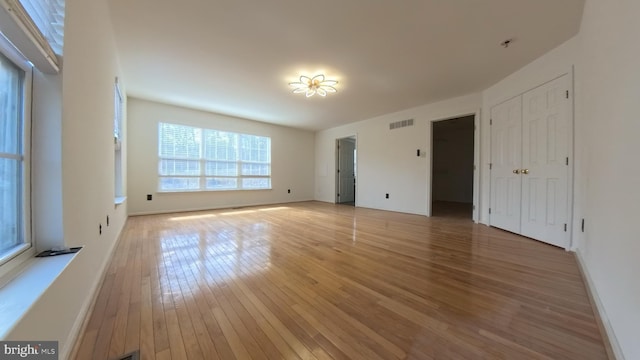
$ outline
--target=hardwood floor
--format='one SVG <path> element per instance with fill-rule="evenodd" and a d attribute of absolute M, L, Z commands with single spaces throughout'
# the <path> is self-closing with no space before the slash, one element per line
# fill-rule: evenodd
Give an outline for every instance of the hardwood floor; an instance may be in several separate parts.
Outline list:
<path fill-rule="evenodd" d="M 200 212 L 133 217 L 127 222 L 77 350 L 77 359 L 112 359 L 139 348 L 141 359 L 579 359 L 606 359 L 605 348 L 573 253 L 482 225 L 475 225 L 467 219 L 434 218 L 314 202 Z"/>

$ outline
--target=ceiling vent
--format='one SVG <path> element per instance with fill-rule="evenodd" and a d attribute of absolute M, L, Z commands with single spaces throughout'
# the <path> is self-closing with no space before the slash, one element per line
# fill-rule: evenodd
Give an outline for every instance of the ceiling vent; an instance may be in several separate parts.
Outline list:
<path fill-rule="evenodd" d="M 407 119 L 409 120 L 404 120 L 391 123 L 389 125 L 390 130 L 414 125 L 414 119 Z"/>

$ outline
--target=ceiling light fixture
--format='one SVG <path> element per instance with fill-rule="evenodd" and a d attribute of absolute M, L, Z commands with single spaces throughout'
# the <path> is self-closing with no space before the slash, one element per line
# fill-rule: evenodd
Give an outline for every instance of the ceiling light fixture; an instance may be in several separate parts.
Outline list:
<path fill-rule="evenodd" d="M 327 80 L 323 74 L 319 74 L 311 78 L 303 75 L 299 77 L 300 82 L 293 82 L 288 84 L 294 88 L 293 93 L 305 93 L 306 97 L 310 97 L 316 94 L 324 97 L 330 92 L 334 93 L 337 92 L 336 88 L 334 86 L 339 82 L 335 80 Z"/>

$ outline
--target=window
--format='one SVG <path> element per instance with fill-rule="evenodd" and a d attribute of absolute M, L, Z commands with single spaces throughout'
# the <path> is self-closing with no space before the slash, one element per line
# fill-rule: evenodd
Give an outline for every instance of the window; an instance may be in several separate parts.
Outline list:
<path fill-rule="evenodd" d="M 113 128 L 114 134 L 114 183 L 115 187 L 114 191 L 115 197 L 115 203 L 119 204 L 123 202 L 125 196 L 123 183 L 122 146 L 123 135 L 122 132 L 123 108 L 123 98 L 117 77 L 114 86 L 114 124 Z"/>
<path fill-rule="evenodd" d="M 0 265 L 30 246 L 29 191 L 29 168 L 27 151 L 29 147 L 29 124 L 25 110 L 31 108 L 27 97 L 30 74 L 24 71 L 30 67 L 25 63 L 22 67 L 0 52 L 0 176 Z M 7 49 L 6 44 L 2 43 L 0 49 Z"/>
<path fill-rule="evenodd" d="M 56 54 L 62 55 L 64 34 L 65 1 L 61 0 L 50 1 L 34 0 L 20 0 L 20 2 L 31 19 L 35 24 L 48 43 Z"/>
<path fill-rule="evenodd" d="M 261 189 L 271 189 L 271 141 L 269 137 L 251 135 L 165 123 L 159 123 L 159 162 L 158 166 L 159 182 L 159 191 L 171 192 L 176 191 L 252 190 Z"/>

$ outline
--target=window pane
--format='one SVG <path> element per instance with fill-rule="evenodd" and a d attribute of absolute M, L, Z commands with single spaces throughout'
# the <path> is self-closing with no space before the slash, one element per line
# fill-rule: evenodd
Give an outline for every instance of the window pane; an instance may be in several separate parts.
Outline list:
<path fill-rule="evenodd" d="M 13 159 L 0 158 L 0 257 L 2 257 L 8 250 L 24 241 L 22 229 L 22 203 L 21 199 L 22 189 L 21 183 L 22 161 Z"/>
<path fill-rule="evenodd" d="M 159 166 L 159 175 L 185 175 L 200 176 L 200 160 L 173 160 L 161 159 Z"/>
<path fill-rule="evenodd" d="M 242 161 L 261 162 L 270 162 L 270 138 L 265 137 L 241 134 L 240 137 L 240 158 Z"/>
<path fill-rule="evenodd" d="M 167 191 L 175 191 L 194 190 L 198 190 L 200 187 L 200 182 L 199 178 L 170 177 L 160 177 L 160 190 Z"/>
<path fill-rule="evenodd" d="M 204 130 L 204 158 L 210 160 L 220 160 L 237 161 L 237 148 L 238 134 L 214 130 Z"/>
<path fill-rule="evenodd" d="M 235 189 L 238 187 L 238 183 L 237 178 L 206 178 L 206 189 L 211 190 L 222 190 Z"/>
<path fill-rule="evenodd" d="M 0 116 L 0 153 L 4 153 L 22 155 L 22 96 L 21 85 L 23 72 L 5 57 L 0 53 L 0 107 L 1 111 Z"/>
<path fill-rule="evenodd" d="M 242 181 L 242 188 L 245 189 L 270 189 L 271 187 L 271 179 L 269 178 L 243 178 Z"/>
<path fill-rule="evenodd" d="M 163 123 L 159 123 L 159 156 L 164 157 L 190 159 L 200 159 L 201 129 L 180 125 Z"/>
<path fill-rule="evenodd" d="M 270 164 L 252 163 L 243 163 L 242 166 L 242 175 L 263 175 L 267 176 L 270 175 Z"/>
<path fill-rule="evenodd" d="M 206 168 L 206 175 L 221 176 L 238 176 L 238 166 L 237 162 L 212 161 L 207 161 L 205 166 Z"/>
<path fill-rule="evenodd" d="M 23 215 L 25 211 L 23 207 L 23 147 L 22 143 L 23 131 L 22 117 L 23 101 L 23 89 L 22 85 L 24 72 L 0 53 L 0 257 L 11 254 L 12 248 L 25 242 L 24 223 Z"/>

